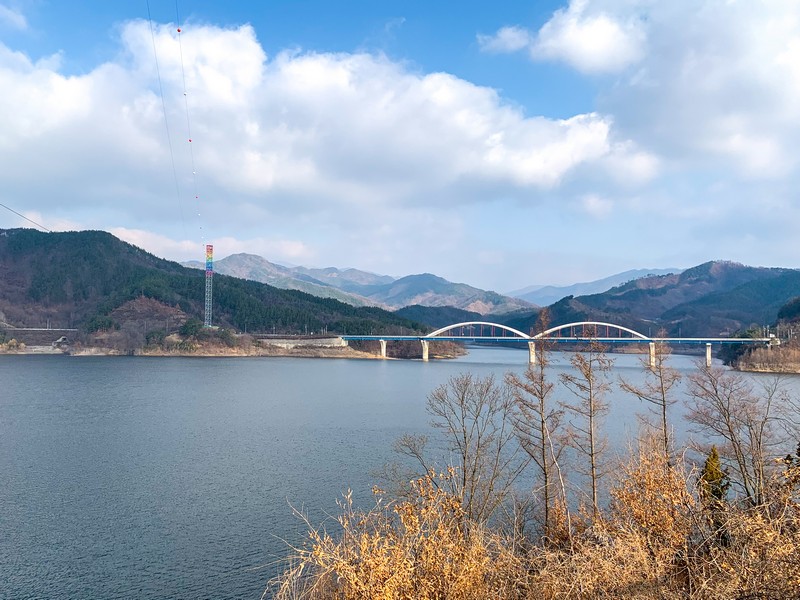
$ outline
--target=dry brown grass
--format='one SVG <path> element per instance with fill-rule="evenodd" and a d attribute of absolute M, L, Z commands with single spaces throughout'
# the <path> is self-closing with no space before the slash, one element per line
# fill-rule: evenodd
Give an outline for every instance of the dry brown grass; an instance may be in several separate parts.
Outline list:
<path fill-rule="evenodd" d="M 794 344 L 789 346 L 767 347 L 763 347 L 755 348 L 750 352 L 741 358 L 737 363 L 737 368 L 748 371 L 756 371 L 778 373 L 796 373 L 800 372 L 800 347 Z"/>
<path fill-rule="evenodd" d="M 453 476 L 452 472 L 446 475 L 429 475 L 413 482 L 414 498 L 383 506 L 380 496 L 376 507 L 368 513 L 354 511 L 348 495 L 342 505 L 342 514 L 337 518 L 342 532 L 336 538 L 323 531 L 310 529 L 307 547 L 298 550 L 294 565 L 275 584 L 275 599 L 322 598 L 349 600 L 372 598 L 432 600 L 446 598 L 461 600 L 485 598 L 523 598 L 525 567 L 523 560 L 508 550 L 502 537 L 466 520 L 459 500 L 440 489 L 441 480 Z"/>
<path fill-rule="evenodd" d="M 594 523 L 575 515 L 558 538 L 524 544 L 466 519 L 459 499 L 441 490 L 442 475 L 431 474 L 413 482 L 414 496 L 403 501 L 385 503 L 379 492 L 376 507 L 368 512 L 355 511 L 346 497 L 338 521 L 341 531 L 336 536 L 311 528 L 307 545 L 298 550 L 291 567 L 268 590 L 278 600 L 309 598 L 325 600 L 398 599 L 541 599 L 545 600 L 610 598 L 633 599 L 687 599 L 696 600 L 800 598 L 800 467 L 786 468 L 771 483 L 764 504 L 755 508 L 733 505 L 705 507 L 693 490 L 695 478 L 664 462 L 660 454 L 644 446 L 619 470 L 610 505 Z"/>

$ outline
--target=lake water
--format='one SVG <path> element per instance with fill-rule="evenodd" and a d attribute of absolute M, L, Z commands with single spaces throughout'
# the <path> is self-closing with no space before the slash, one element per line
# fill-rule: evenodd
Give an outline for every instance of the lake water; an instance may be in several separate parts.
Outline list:
<path fill-rule="evenodd" d="M 305 529 L 291 507 L 303 511 L 317 524 L 336 511 L 336 500 L 350 486 L 358 503 L 368 505 L 375 470 L 392 459 L 391 442 L 402 433 L 431 433 L 425 402 L 429 391 L 464 370 L 481 375 L 524 371 L 528 350 L 476 349 L 456 360 L 432 362 L 279 358 L 179 358 L 0 356 L 0 598 L 17 600 L 39 598 L 259 598 L 291 544 L 300 542 Z M 644 410 L 638 400 L 615 392 L 607 424 L 612 443 L 623 446 L 625 437 L 636 429 L 635 412 Z M 643 373 L 637 356 L 617 355 L 615 375 L 637 380 Z M 694 358 L 675 356 L 672 366 L 690 371 Z M 567 368 L 568 355 L 555 354 L 554 374 Z"/>

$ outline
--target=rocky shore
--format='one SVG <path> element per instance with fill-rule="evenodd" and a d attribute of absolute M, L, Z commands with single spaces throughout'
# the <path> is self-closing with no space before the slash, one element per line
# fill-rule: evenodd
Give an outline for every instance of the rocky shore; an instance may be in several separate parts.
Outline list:
<path fill-rule="evenodd" d="M 26 355 L 59 354 L 79 357 L 92 356 L 139 356 L 162 357 L 280 357 L 380 359 L 378 353 L 372 348 L 353 348 L 339 338 L 292 339 L 284 338 L 256 339 L 250 336 L 238 335 L 224 343 L 218 339 L 185 339 L 177 335 L 167 337 L 161 344 L 149 345 L 139 348 L 122 348 L 103 344 L 104 339 L 99 338 L 92 344 L 79 343 L 81 342 L 44 345 L 28 345 L 15 339 L 0 344 L 0 355 Z M 454 352 L 449 348 L 442 348 L 443 352 L 431 354 L 433 358 L 451 358 L 465 352 Z"/>
<path fill-rule="evenodd" d="M 214 345 L 200 346 L 192 350 L 178 349 L 168 349 L 156 347 L 147 347 L 135 352 L 136 356 L 180 356 L 203 357 L 277 357 L 281 356 L 311 358 L 350 358 L 373 359 L 380 358 L 374 354 L 353 349 L 347 346 L 331 347 L 307 345 L 283 346 L 266 344 L 247 347 L 230 347 Z"/>

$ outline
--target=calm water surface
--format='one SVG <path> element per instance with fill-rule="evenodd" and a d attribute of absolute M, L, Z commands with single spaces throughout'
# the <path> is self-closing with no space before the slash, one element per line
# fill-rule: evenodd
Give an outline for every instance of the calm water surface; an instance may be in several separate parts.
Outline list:
<path fill-rule="evenodd" d="M 524 370 L 527 351 L 483 348 L 455 361 L 390 361 L 277 358 L 225 359 L 29 356 L 0 356 L 0 598 L 17 600 L 39 598 L 259 598 L 290 544 L 300 542 L 304 528 L 291 507 L 304 511 L 317 524 L 336 511 L 336 500 L 350 486 L 358 503 L 368 504 L 375 469 L 393 459 L 390 442 L 404 432 L 430 433 L 425 406 L 426 394 L 449 377 L 468 370 L 481 375 Z M 635 412 L 643 410 L 638 400 L 614 393 L 607 431 L 618 446 L 636 427 Z M 617 356 L 616 374 L 635 380 L 643 374 L 636 356 Z M 691 370 L 694 358 L 674 357 L 674 366 Z M 555 373 L 566 368 L 567 355 L 556 355 Z"/>

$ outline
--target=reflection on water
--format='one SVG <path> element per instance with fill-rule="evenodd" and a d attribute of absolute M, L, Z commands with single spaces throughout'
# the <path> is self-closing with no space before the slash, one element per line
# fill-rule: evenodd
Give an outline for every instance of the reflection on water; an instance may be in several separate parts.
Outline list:
<path fill-rule="evenodd" d="M 349 486 L 360 504 L 369 502 L 374 470 L 393 459 L 390 442 L 403 432 L 430 433 L 424 399 L 435 386 L 464 371 L 500 377 L 508 370 L 523 371 L 528 350 L 475 349 L 454 361 L 379 361 L 279 358 L 228 359 L 0 356 L 0 565 L 0 598 L 176 598 L 180 597 L 257 598 L 276 569 L 274 562 L 302 538 L 303 528 L 292 507 L 318 522 L 336 511 L 335 501 Z M 636 398 L 613 391 L 606 431 L 618 449 L 637 429 L 636 413 L 646 410 Z M 617 355 L 614 376 L 641 382 L 642 372 L 637 355 Z M 569 354 L 553 354 L 553 377 L 569 368 Z M 671 365 L 687 373 L 694 367 L 694 358 L 675 356 Z M 680 404 L 673 408 L 677 420 L 682 409 Z"/>

